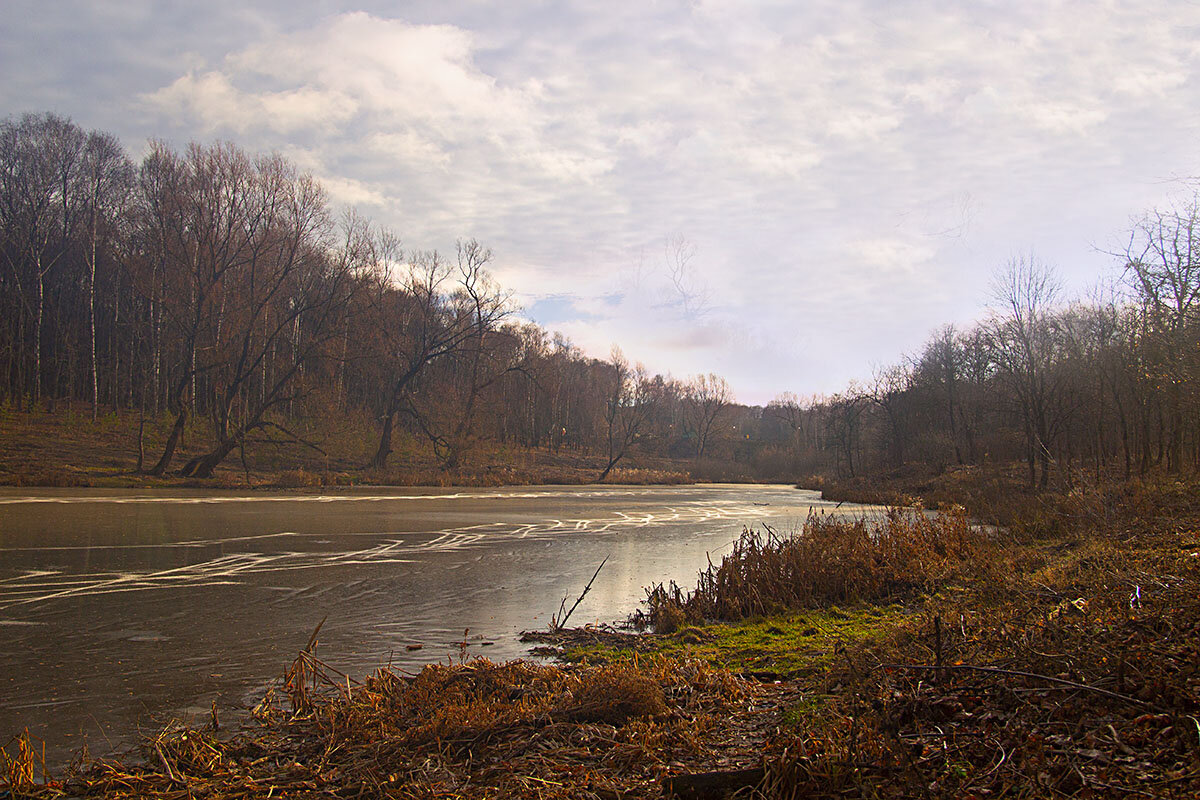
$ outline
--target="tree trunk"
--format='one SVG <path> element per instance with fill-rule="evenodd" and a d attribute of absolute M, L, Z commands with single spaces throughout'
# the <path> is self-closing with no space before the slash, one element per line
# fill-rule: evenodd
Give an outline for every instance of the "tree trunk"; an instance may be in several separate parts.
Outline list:
<path fill-rule="evenodd" d="M 181 469 L 180 474 L 186 477 L 205 478 L 211 477 L 215 469 L 238 445 L 238 439 L 226 439 L 210 452 L 194 458 Z"/>
<path fill-rule="evenodd" d="M 136 471 L 138 474 L 142 473 L 144 467 L 145 453 L 144 430 L 145 424 L 145 403 L 144 393 L 139 416 L 138 435 L 138 454 L 136 466 Z"/>
<path fill-rule="evenodd" d="M 187 406 L 183 406 L 180 410 L 160 458 L 149 474 L 161 477 L 165 472 L 171 461 L 175 450 L 183 434 L 188 412 Z"/>
<path fill-rule="evenodd" d="M 120 270 L 115 270 L 114 278 L 113 309 L 112 347 L 111 347 L 113 366 L 113 410 L 118 411 L 120 404 L 120 337 L 119 333 L 120 317 Z M 132 396 L 132 381 L 131 379 L 129 392 Z M 128 405 L 132 405 L 132 397 L 130 396 Z M 133 360 L 132 353 L 129 360 Z"/>
<path fill-rule="evenodd" d="M 607 464 L 599 476 L 598 482 L 603 482 L 623 456 L 623 453 L 622 453 L 610 458 Z"/>
<path fill-rule="evenodd" d="M 37 278 L 36 282 L 37 294 L 34 340 L 34 368 L 32 378 L 33 383 L 29 410 L 32 411 L 41 398 L 41 342 L 43 322 L 44 293 L 43 286 L 43 275 L 39 258 L 36 265 Z"/>
<path fill-rule="evenodd" d="M 96 422 L 98 414 L 98 372 L 96 352 L 95 288 L 96 268 L 96 237 L 94 213 L 91 228 L 88 298 L 89 316 L 89 341 L 91 382 L 92 421 Z"/>
<path fill-rule="evenodd" d="M 391 443 L 395 416 L 397 409 L 393 403 L 384 417 L 379 444 L 377 450 L 369 464 L 370 468 L 379 469 L 385 468 L 388 457 L 392 451 Z"/>

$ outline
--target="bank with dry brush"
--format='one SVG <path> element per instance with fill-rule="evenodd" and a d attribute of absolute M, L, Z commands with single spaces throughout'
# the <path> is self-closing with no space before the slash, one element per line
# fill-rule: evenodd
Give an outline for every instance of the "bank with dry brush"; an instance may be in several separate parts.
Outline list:
<path fill-rule="evenodd" d="M 645 613 L 658 632 L 641 635 L 587 629 L 539 636 L 570 662 L 557 666 L 479 661 L 428 668 L 414 676 L 385 669 L 359 683 L 331 669 L 308 648 L 242 731 L 233 735 L 176 727 L 146 742 L 140 758 L 89 761 L 56 782 L 43 780 L 34 743 L 10 742 L 1 768 L 13 797 L 598 797 L 719 796 L 732 790 L 759 797 L 1196 797 L 1200 783 L 1200 485 L 1167 481 L 1078 488 L 1040 501 L 1037 511 L 1006 529 L 977 529 L 960 509 L 932 516 L 918 509 L 894 510 L 872 521 L 813 516 L 798 537 L 771 531 L 746 532 L 731 555 L 702 573 L 695 588 L 654 587 Z"/>

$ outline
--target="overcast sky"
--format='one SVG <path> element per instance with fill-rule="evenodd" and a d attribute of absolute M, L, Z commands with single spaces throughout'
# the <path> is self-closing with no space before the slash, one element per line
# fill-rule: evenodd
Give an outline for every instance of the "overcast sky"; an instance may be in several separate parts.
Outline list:
<path fill-rule="evenodd" d="M 782 391 L 831 393 L 916 349 L 943 322 L 969 323 L 986 313 L 990 275 L 1014 255 L 1030 252 L 1059 268 L 1068 289 L 1081 294 L 1117 269 L 1110 255 L 1134 216 L 1190 190 L 1182 179 L 1200 174 L 1200 10 L 1194 2 L 681 2 L 262 2 L 62 1 L 4 0 L 0 20 L 0 116 L 50 110 L 119 135 L 136 158 L 152 136 L 180 145 L 227 138 L 253 151 L 279 150 L 322 180 L 333 198 L 396 230 L 408 248 L 452 250 L 457 237 L 475 237 L 495 250 L 495 273 L 515 293 L 525 316 L 566 335 L 593 355 L 606 356 L 613 342 L 655 372 L 723 374 L 744 402 L 764 403 Z"/>

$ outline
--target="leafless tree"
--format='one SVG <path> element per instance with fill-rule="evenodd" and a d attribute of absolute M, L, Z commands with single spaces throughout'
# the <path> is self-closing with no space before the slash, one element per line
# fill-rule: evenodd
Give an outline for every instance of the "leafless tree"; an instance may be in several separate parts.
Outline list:
<path fill-rule="evenodd" d="M 614 347 L 609 362 L 611 366 L 604 413 L 604 424 L 607 461 L 598 479 L 603 481 L 626 455 L 642 434 L 657 404 L 651 380 L 641 364 L 632 367 L 619 348 Z"/>
<path fill-rule="evenodd" d="M 723 378 L 711 373 L 706 375 L 700 375 L 687 382 L 683 388 L 683 402 L 684 414 L 689 432 L 694 436 L 695 446 L 694 454 L 697 459 L 703 458 L 707 455 L 713 440 L 722 431 L 722 421 L 733 400 L 733 393 L 728 383 Z"/>
<path fill-rule="evenodd" d="M 87 234 L 88 302 L 89 353 L 91 382 L 92 420 L 96 421 L 99 402 L 99 385 L 96 337 L 96 286 L 98 254 L 108 249 L 103 240 L 114 235 L 129 213 L 129 200 L 133 185 L 134 172 L 132 164 L 117 140 L 110 134 L 94 132 L 88 136 L 84 149 L 82 167 Z M 119 299 L 114 301 L 114 314 L 119 308 Z"/>
<path fill-rule="evenodd" d="M 70 120 L 53 114 L 26 114 L 17 121 L 0 121 L 0 225 L 8 242 L 3 249 L 5 261 L 18 288 L 23 308 L 33 319 L 32 342 L 33 360 L 28 389 L 30 407 L 41 399 L 43 379 L 43 332 L 46 306 L 45 289 L 47 275 L 64 260 L 71 249 L 84 206 L 80 190 L 81 168 L 86 141 L 86 134 Z"/>
<path fill-rule="evenodd" d="M 912 375 L 907 365 L 899 364 L 888 367 L 875 369 L 866 397 L 882 411 L 887 423 L 887 435 L 889 458 L 893 466 L 903 466 L 908 441 L 910 436 L 908 416 L 905 406 L 905 400 L 912 385 Z"/>
<path fill-rule="evenodd" d="M 692 262 L 696 253 L 696 246 L 679 233 L 667 238 L 664 244 L 664 258 L 667 275 L 670 281 L 675 298 L 682 308 L 684 317 L 689 319 L 703 314 L 707 311 L 708 301 L 708 290 L 696 274 Z"/>
<path fill-rule="evenodd" d="M 1058 352 L 1058 332 L 1051 313 L 1061 290 L 1059 281 L 1053 269 L 1031 255 L 1013 258 L 993 279 L 993 296 L 1000 307 L 1000 314 L 993 320 L 992 333 L 997 344 L 996 352 L 1004 375 L 1017 403 L 1023 425 L 1027 448 L 1026 456 L 1031 486 L 1048 487 L 1053 441 L 1063 417 L 1056 404 L 1061 386 L 1053 368 Z M 1041 477 L 1037 480 L 1035 464 L 1041 464 Z"/>
<path fill-rule="evenodd" d="M 1177 472 L 1181 470 L 1185 434 L 1184 411 L 1188 399 L 1189 379 L 1194 379 L 1200 366 L 1200 347 L 1196 346 L 1200 328 L 1200 200 L 1194 197 L 1189 202 L 1168 209 L 1151 211 L 1133 227 L 1124 256 L 1126 277 L 1146 314 L 1147 336 L 1159 356 L 1152 361 L 1152 380 L 1165 396 L 1167 408 L 1167 464 L 1170 471 Z"/>
<path fill-rule="evenodd" d="M 457 264 L 448 264 L 436 251 L 413 254 L 400 279 L 400 292 L 393 292 L 385 285 L 381 304 L 386 307 L 383 334 L 383 356 L 390 374 L 379 444 L 369 465 L 383 469 L 392 450 L 392 437 L 396 415 L 406 404 L 406 394 L 429 365 L 473 344 L 479 347 L 486 332 L 494 330 L 510 313 L 509 297 L 490 277 L 486 267 L 493 257 L 491 251 L 472 239 L 459 244 Z"/>

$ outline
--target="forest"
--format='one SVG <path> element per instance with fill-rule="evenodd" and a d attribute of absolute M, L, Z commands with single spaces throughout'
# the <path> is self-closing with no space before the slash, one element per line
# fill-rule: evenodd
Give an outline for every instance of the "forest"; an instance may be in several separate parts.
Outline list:
<path fill-rule="evenodd" d="M 496 256 L 484 243 L 463 237 L 450 254 L 403 245 L 399 236 L 350 209 L 335 208 L 319 183 L 280 155 L 254 155 L 230 143 L 193 144 L 181 151 L 152 140 L 138 163 L 112 134 L 85 129 L 53 113 L 5 118 L 0 132 L 0 418 L 67 407 L 138 419 L 137 473 L 207 478 L 225 462 L 265 447 L 321 450 L 321 418 L 354 419 L 371 434 L 357 467 L 381 475 L 404 452 L 418 448 L 448 474 L 496 449 L 577 453 L 591 457 L 602 481 L 622 464 L 669 460 L 702 479 L 803 480 L 816 474 L 842 478 L 907 469 L 937 472 L 962 465 L 1021 463 L 1032 488 L 1069 485 L 1081 477 L 1193 471 L 1200 465 L 1200 210 L 1195 199 L 1133 218 L 1120 252 L 1096 254 L 1097 274 L 1113 274 L 1112 284 L 1083 300 L 1067 296 L 1053 269 L 1032 254 L 997 260 L 989 315 L 969 327 L 936 329 L 920 351 L 831 396 L 782 395 L 764 407 L 739 405 L 727 381 L 712 373 L 679 380 L 629 362 L 616 347 L 607 359 L 590 357 L 563 337 L 522 319 L 512 296 L 491 274 Z M 183 455 L 179 442 L 198 421 L 208 433 L 203 447 Z M 164 436 L 145 437 L 145 421 L 159 421 Z M 803 385 L 804 375 L 778 375 L 779 385 Z"/>

